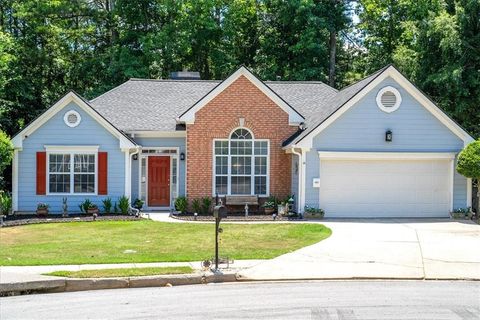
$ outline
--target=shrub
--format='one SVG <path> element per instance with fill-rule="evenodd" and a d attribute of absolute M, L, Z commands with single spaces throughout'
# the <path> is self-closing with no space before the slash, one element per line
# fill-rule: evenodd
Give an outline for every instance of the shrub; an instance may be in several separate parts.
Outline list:
<path fill-rule="evenodd" d="M 133 204 L 134 208 L 138 209 L 138 210 L 142 209 L 144 202 L 143 200 L 137 198 L 134 202 Z"/>
<path fill-rule="evenodd" d="M 106 214 L 107 214 L 111 213 L 112 207 L 112 201 L 110 197 L 103 200 L 102 201 L 103 205 L 103 209 Z"/>
<path fill-rule="evenodd" d="M 118 202 L 118 206 L 122 214 L 128 214 L 129 209 L 130 205 L 130 201 L 128 197 L 127 196 L 123 196 L 119 198 Z"/>
<path fill-rule="evenodd" d="M 200 213 L 201 211 L 201 204 L 199 199 L 194 199 L 192 202 L 192 207 L 194 212 L 196 213 Z"/>
<path fill-rule="evenodd" d="M 81 213 L 87 213 L 87 211 L 90 207 L 92 204 L 92 203 L 88 198 L 83 201 L 83 202 L 79 204 L 79 206 Z"/>
<path fill-rule="evenodd" d="M 479 217 L 480 212 L 479 204 L 480 206 L 480 139 L 471 143 L 464 148 L 459 154 L 456 168 L 459 173 L 464 176 L 476 180 L 478 189 L 477 196 L 477 206 L 476 211 L 477 213 L 477 217 Z"/>
<path fill-rule="evenodd" d="M 0 172 L 4 172 L 3 171 L 7 165 L 9 165 L 12 159 L 13 155 L 13 146 L 10 139 L 7 135 L 7 134 L 0 130 Z"/>
<path fill-rule="evenodd" d="M 186 197 L 182 196 L 181 196 L 177 198 L 176 197 L 174 204 L 176 210 L 181 212 L 182 213 L 186 213 L 188 206 L 188 200 Z"/>
<path fill-rule="evenodd" d="M 210 208 L 213 202 L 211 197 L 203 197 L 201 200 L 201 213 L 207 215 L 210 213 Z"/>
<path fill-rule="evenodd" d="M 3 214 L 7 215 L 11 212 L 12 206 L 12 199 L 11 195 L 7 192 L 0 191 L 0 214 Z"/>
<path fill-rule="evenodd" d="M 115 214 L 119 214 L 117 213 L 119 212 L 117 202 L 114 203 L 113 211 Z"/>

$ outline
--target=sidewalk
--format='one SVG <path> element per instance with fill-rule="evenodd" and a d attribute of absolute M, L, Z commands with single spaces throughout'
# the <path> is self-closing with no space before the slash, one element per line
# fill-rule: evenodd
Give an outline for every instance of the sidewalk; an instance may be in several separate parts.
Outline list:
<path fill-rule="evenodd" d="M 192 284 L 196 284 L 223 281 L 236 281 L 236 274 L 240 271 L 257 265 L 265 260 L 238 260 L 233 263 L 227 268 L 225 264 L 220 265 L 220 273 L 214 274 L 209 271 L 202 271 L 201 261 L 189 262 L 140 263 L 110 264 L 61 265 L 37 266 L 5 266 L 0 267 L 0 296 L 3 294 L 16 294 L 26 292 L 51 292 L 119 288 L 136 287 L 163 286 L 168 283 L 173 285 Z M 116 278 L 77 279 L 42 275 L 43 274 L 61 270 L 72 271 L 102 269 L 125 268 L 160 267 L 168 267 L 171 266 L 189 266 L 196 271 L 192 274 L 184 275 L 169 275 L 138 277 Z"/>

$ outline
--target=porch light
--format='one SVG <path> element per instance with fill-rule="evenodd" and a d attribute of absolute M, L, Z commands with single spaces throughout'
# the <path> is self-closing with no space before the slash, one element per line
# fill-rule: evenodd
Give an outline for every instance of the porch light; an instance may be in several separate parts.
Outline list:
<path fill-rule="evenodd" d="M 183 161 L 185 160 L 185 153 L 181 152 L 183 153 L 180 153 L 180 160 Z"/>
<path fill-rule="evenodd" d="M 392 142 L 393 138 L 393 134 L 391 130 L 387 130 L 385 134 L 385 141 L 388 142 Z"/>
<path fill-rule="evenodd" d="M 132 160 L 138 160 L 138 154 L 134 154 L 132 158 L 134 159 Z"/>

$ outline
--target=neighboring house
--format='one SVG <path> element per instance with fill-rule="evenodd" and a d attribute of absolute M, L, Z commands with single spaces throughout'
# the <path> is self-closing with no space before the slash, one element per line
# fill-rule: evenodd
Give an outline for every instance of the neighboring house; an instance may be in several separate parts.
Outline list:
<path fill-rule="evenodd" d="M 261 81 L 243 66 L 223 81 L 181 80 L 152 80 L 132 79 L 88 102 L 73 92 L 69 93 L 14 137 L 13 193 L 14 211 L 33 212 L 39 202 L 49 203 L 52 212 L 61 212 L 62 197 L 67 197 L 70 211 L 77 211 L 78 204 L 86 198 L 100 205 L 103 198 L 110 197 L 114 200 L 123 195 L 146 200 L 147 209 L 170 209 L 176 197 L 186 195 L 189 199 L 229 195 L 257 195 L 262 199 L 272 196 L 283 197 L 294 193 L 297 210 L 302 211 L 305 205 L 324 208 L 327 217 L 447 217 L 452 208 L 471 206 L 471 181 L 457 174 L 454 168 L 457 155 L 472 138 L 391 65 L 340 91 L 320 82 L 296 81 Z"/>

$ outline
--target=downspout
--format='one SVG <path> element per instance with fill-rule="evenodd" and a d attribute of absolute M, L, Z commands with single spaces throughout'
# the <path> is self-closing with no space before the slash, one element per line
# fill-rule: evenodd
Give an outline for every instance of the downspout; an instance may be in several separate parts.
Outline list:
<path fill-rule="evenodd" d="M 301 148 L 300 150 L 302 151 L 298 152 L 294 150 L 296 149 L 292 148 L 291 150 L 292 154 L 294 154 L 298 156 L 298 189 L 297 212 L 299 213 L 303 213 L 302 210 L 301 205 L 303 201 L 302 197 L 303 185 L 303 153 Z"/>

